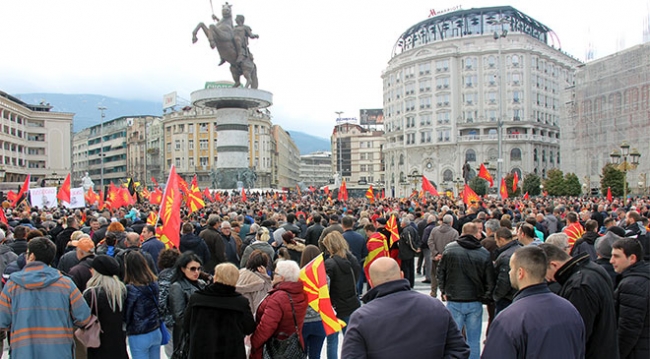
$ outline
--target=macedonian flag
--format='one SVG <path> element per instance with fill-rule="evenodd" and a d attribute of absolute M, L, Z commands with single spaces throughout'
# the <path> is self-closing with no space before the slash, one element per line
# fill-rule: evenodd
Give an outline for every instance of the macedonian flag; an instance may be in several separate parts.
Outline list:
<path fill-rule="evenodd" d="M 370 278 L 369 275 L 369 268 L 372 263 L 378 258 L 383 257 L 390 257 L 389 248 L 387 238 L 383 234 L 379 232 L 374 232 L 368 239 L 366 243 L 368 254 L 366 257 L 363 265 L 366 278 Z"/>
<path fill-rule="evenodd" d="M 327 277 L 322 253 L 315 258 L 301 269 L 300 278 L 303 283 L 303 289 L 307 296 L 309 305 L 321 315 L 323 326 L 327 335 L 341 331 L 345 325 L 345 322 L 337 318 L 331 303 L 329 291 L 327 283 Z"/>
<path fill-rule="evenodd" d="M 178 248 L 180 241 L 180 234 L 179 234 L 181 223 L 180 213 L 181 201 L 181 194 L 179 188 L 179 177 L 176 173 L 175 168 L 172 164 L 166 187 L 160 207 L 159 217 L 163 223 L 160 229 L 160 240 L 164 243 L 167 248 L 174 247 Z"/>
<path fill-rule="evenodd" d="M 394 214 L 393 213 L 387 222 L 385 227 L 389 231 L 390 235 L 390 247 L 392 248 L 393 244 L 398 241 L 400 240 L 399 232 L 396 215 Z"/>
<path fill-rule="evenodd" d="M 205 207 L 205 203 L 202 197 L 201 189 L 198 186 L 197 177 L 198 176 L 194 175 L 189 192 L 186 198 L 186 203 L 190 210 L 190 213 L 195 212 Z"/>

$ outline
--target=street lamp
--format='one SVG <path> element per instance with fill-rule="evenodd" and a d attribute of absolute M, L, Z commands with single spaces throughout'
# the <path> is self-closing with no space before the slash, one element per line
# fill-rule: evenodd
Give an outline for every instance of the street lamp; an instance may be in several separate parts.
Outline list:
<path fill-rule="evenodd" d="M 498 44 L 498 78 L 499 100 L 499 113 L 497 125 L 498 154 L 497 167 L 497 183 L 501 183 L 503 162 L 504 162 L 503 155 L 503 145 L 502 141 L 503 123 L 503 107 L 504 97 L 503 93 L 505 89 L 503 81 L 504 65 L 504 61 L 502 61 L 502 42 L 498 40 L 506 37 L 508 32 L 508 31 L 502 27 L 509 22 L 508 18 L 502 17 L 500 20 L 494 19 L 488 20 L 488 25 L 501 25 L 501 33 L 495 31 L 493 35 Z"/>
<path fill-rule="evenodd" d="M 338 178 L 339 182 L 338 185 L 340 186 L 342 183 L 343 174 L 342 171 L 343 171 L 342 164 L 342 156 L 341 152 L 342 150 L 341 127 L 341 115 L 344 111 L 334 111 L 336 112 L 334 113 L 338 115 L 337 124 L 337 146 L 338 168 L 337 170 L 338 174 Z"/>
<path fill-rule="evenodd" d="M 641 155 L 635 147 L 630 152 L 630 146 L 627 141 L 623 141 L 620 146 L 620 152 L 615 149 L 610 155 L 613 163 L 617 165 L 616 168 L 624 173 L 624 202 L 627 197 L 627 173 L 628 171 L 636 169 L 639 164 L 639 160 Z"/>
<path fill-rule="evenodd" d="M 104 169 L 103 138 L 103 124 L 105 116 L 105 115 L 104 111 L 108 109 L 107 108 L 103 106 L 99 106 L 98 109 L 99 110 L 101 114 L 100 125 L 100 150 L 99 154 L 100 158 L 100 190 L 103 190 L 104 186 Z"/>
<path fill-rule="evenodd" d="M 460 190 L 462 185 L 465 183 L 464 179 L 457 177 L 453 182 L 455 185 L 457 192 L 457 197 L 460 193 Z"/>

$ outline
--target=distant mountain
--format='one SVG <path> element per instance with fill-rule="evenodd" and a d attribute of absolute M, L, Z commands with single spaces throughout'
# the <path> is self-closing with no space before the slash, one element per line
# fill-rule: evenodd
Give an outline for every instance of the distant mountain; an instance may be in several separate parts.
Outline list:
<path fill-rule="evenodd" d="M 324 138 L 311 135 L 303 132 L 287 130 L 293 139 L 301 154 L 303 155 L 318 151 L 331 151 L 331 144 L 330 140 Z"/>
<path fill-rule="evenodd" d="M 14 95 L 14 96 L 29 104 L 49 103 L 52 107 L 52 111 L 59 112 L 74 113 L 73 128 L 76 132 L 100 123 L 101 113 L 97 108 L 101 106 L 107 108 L 104 112 L 106 121 L 123 116 L 142 115 L 162 116 L 162 102 L 151 101 L 119 99 L 100 95 L 86 94 L 27 93 Z M 330 140 L 298 131 L 293 131 L 286 129 L 294 140 L 301 154 L 307 154 L 317 151 L 331 151 Z"/>

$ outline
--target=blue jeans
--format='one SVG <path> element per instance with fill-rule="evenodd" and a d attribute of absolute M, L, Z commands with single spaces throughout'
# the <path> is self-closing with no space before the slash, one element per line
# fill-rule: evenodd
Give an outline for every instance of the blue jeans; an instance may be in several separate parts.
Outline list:
<path fill-rule="evenodd" d="M 456 302 L 448 301 L 447 306 L 460 331 L 464 327 L 465 327 L 467 338 L 467 342 L 470 348 L 470 359 L 480 359 L 480 342 L 482 326 L 482 320 L 483 308 L 481 302 Z"/>
<path fill-rule="evenodd" d="M 327 336 L 327 359 L 338 359 L 338 348 L 339 332 Z M 350 317 L 348 316 L 346 317 L 342 317 L 338 318 L 345 322 L 347 324 L 349 321 Z M 347 325 L 342 329 L 342 334 L 345 335 Z"/>
<path fill-rule="evenodd" d="M 160 359 L 162 335 L 160 329 L 158 328 L 148 333 L 128 336 L 128 342 L 132 359 Z"/>
<path fill-rule="evenodd" d="M 323 326 L 322 321 L 317 321 L 313 322 L 304 322 L 303 329 L 302 333 L 306 348 L 305 347 L 309 359 L 319 359 L 321 354 L 323 343 L 326 337 L 325 331 Z"/>

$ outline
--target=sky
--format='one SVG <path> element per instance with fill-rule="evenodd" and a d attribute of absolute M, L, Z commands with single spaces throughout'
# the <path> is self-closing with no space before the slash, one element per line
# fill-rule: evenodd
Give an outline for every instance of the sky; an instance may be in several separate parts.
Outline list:
<path fill-rule="evenodd" d="M 578 59 L 584 59 L 589 43 L 594 45 L 596 59 L 642 42 L 643 20 L 650 11 L 650 0 L 628 0 L 610 3 L 585 0 L 512 0 L 505 2 L 486 0 L 397 1 L 339 0 L 317 1 L 303 0 L 229 0 L 234 14 L 244 14 L 247 23 L 260 38 L 249 42 L 258 69 L 259 88 L 274 93 L 274 104 L 270 109 L 275 123 L 288 130 L 301 131 L 329 139 L 336 120 L 336 111 L 343 111 L 342 117 L 359 117 L 359 109 L 382 107 L 382 73 L 387 67 L 393 46 L 400 35 L 411 26 L 427 18 L 431 9 L 441 10 L 461 4 L 464 9 L 493 6 L 511 5 L 552 29 L 559 36 L 563 49 Z M 196 44 L 191 43 L 191 32 L 199 22 L 211 22 L 211 0 L 0 0 L 0 90 L 12 94 L 39 92 L 77 94 L 81 93 L 96 94 L 125 99 L 161 101 L 164 94 L 176 91 L 180 101 L 189 100 L 191 92 L 202 89 L 206 81 L 231 80 L 228 64 L 218 67 L 218 53 L 210 48 L 203 33 Z M 220 17 L 222 2 L 213 0 L 214 12 Z"/>

